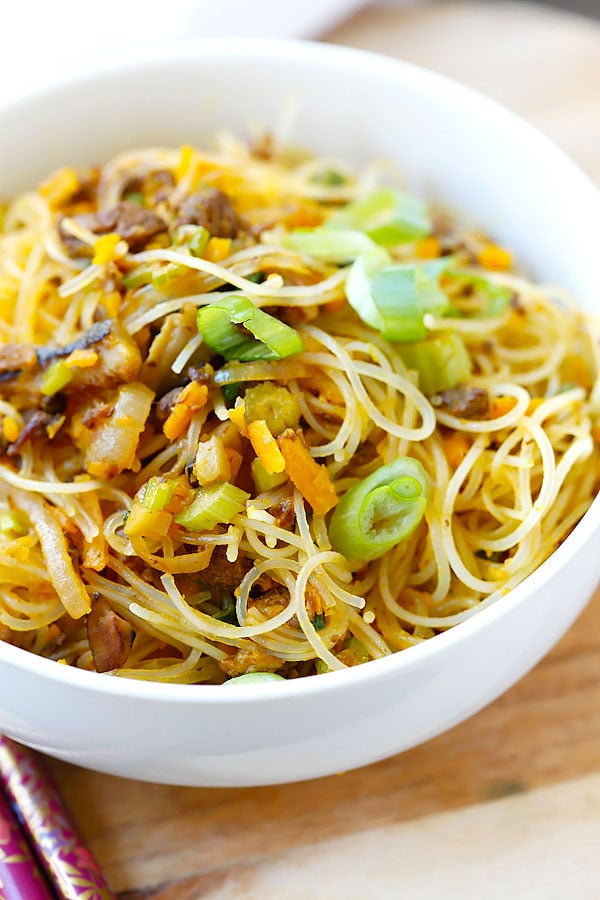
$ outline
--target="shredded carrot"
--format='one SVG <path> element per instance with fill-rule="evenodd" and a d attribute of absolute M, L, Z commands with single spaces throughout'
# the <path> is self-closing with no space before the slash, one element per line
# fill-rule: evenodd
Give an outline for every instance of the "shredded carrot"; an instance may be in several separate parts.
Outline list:
<path fill-rule="evenodd" d="M 181 181 L 190 171 L 195 162 L 196 152 L 192 145 L 184 144 L 181 148 L 179 161 L 175 170 L 175 178 L 176 182 Z"/>
<path fill-rule="evenodd" d="M 46 428 L 46 432 L 49 439 L 52 440 L 60 430 L 64 424 L 66 420 L 66 416 L 62 415 L 56 420 L 51 422 Z"/>
<path fill-rule="evenodd" d="M 513 261 L 512 254 L 506 249 L 493 244 L 486 244 L 480 251 L 478 255 L 478 263 L 483 267 L 489 270 L 502 271 L 508 270 L 512 267 Z"/>
<path fill-rule="evenodd" d="M 189 425 L 194 415 L 198 411 L 206 404 L 208 397 L 208 389 L 206 385 L 201 385 L 196 382 L 190 382 L 180 393 L 178 398 L 163 426 L 163 433 L 169 440 L 173 441 L 179 438 Z"/>
<path fill-rule="evenodd" d="M 248 436 L 247 428 L 245 418 L 245 403 L 243 402 L 228 410 L 228 415 L 230 420 L 238 429 L 241 434 L 246 437 Z"/>
<path fill-rule="evenodd" d="M 211 237 L 208 241 L 203 255 L 206 260 L 213 262 L 220 262 L 229 256 L 231 249 L 231 239 L 227 238 Z"/>
<path fill-rule="evenodd" d="M 530 416 L 545 402 L 545 398 L 540 397 L 536 397 L 531 400 L 528 406 L 526 411 L 526 415 Z"/>
<path fill-rule="evenodd" d="M 415 248 L 416 255 L 421 259 L 433 259 L 441 257 L 442 249 L 440 243 L 437 237 L 431 235 L 430 237 L 424 238 L 418 241 Z"/>
<path fill-rule="evenodd" d="M 512 410 L 516 403 L 515 399 L 510 396 L 500 396 L 493 399 L 490 407 L 489 416 L 490 419 L 499 418 L 505 415 Z"/>
<path fill-rule="evenodd" d="M 301 431 L 296 432 L 291 429 L 287 429 L 276 439 L 285 461 L 285 468 L 292 482 L 311 506 L 316 515 L 324 515 L 336 505 L 339 500 L 326 467 L 317 463 L 310 454 L 309 449 L 305 442 Z"/>
<path fill-rule="evenodd" d="M 11 417 L 5 417 L 2 422 L 2 434 L 6 441 L 13 443 L 19 436 L 21 429 L 15 420 Z"/>
<path fill-rule="evenodd" d="M 323 223 L 324 217 L 324 213 L 322 209 L 318 204 L 308 201 L 304 201 L 287 215 L 283 217 L 282 222 L 289 228 L 307 228 L 319 226 Z"/>
<path fill-rule="evenodd" d="M 324 304 L 326 311 L 334 314 L 340 312 L 344 307 L 346 303 L 345 298 L 339 298 Z"/>
<path fill-rule="evenodd" d="M 64 167 L 56 171 L 45 181 L 39 185 L 38 189 L 40 194 L 46 198 L 50 207 L 54 209 L 58 208 L 67 200 L 77 192 L 80 183 L 76 170 L 71 167 Z"/>
<path fill-rule="evenodd" d="M 286 468 L 286 462 L 278 445 L 265 420 L 262 419 L 249 422 L 246 427 L 250 441 L 255 452 L 262 464 L 266 472 L 271 475 L 282 473 Z"/>
<path fill-rule="evenodd" d="M 105 308 L 107 315 L 111 318 L 115 318 L 119 312 L 122 300 L 121 295 L 116 290 L 103 295 L 102 302 Z"/>
<path fill-rule="evenodd" d="M 468 452 L 471 445 L 467 438 L 459 432 L 454 431 L 451 435 L 443 438 L 443 449 L 449 464 L 453 468 L 457 468 L 463 460 Z"/>
<path fill-rule="evenodd" d="M 122 240 L 119 234 L 113 232 L 100 237 L 94 242 L 92 263 L 98 265 L 112 262 L 125 254 L 127 245 Z"/>
<path fill-rule="evenodd" d="M 89 368 L 94 366 L 98 361 L 99 357 L 96 351 L 89 349 L 76 349 L 64 360 L 65 364 L 68 368 Z"/>

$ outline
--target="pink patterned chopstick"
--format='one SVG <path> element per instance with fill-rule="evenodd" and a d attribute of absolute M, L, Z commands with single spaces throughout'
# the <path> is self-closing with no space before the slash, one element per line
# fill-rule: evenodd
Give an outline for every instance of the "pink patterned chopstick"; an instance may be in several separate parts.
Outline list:
<path fill-rule="evenodd" d="M 57 789 L 34 752 L 0 735 L 0 784 L 3 788 L 9 801 L 18 814 L 29 841 L 57 894 L 64 900 L 117 900 L 109 888 L 96 862 L 85 845 Z"/>
<path fill-rule="evenodd" d="M 19 825 L 2 793 L 0 791 L 0 899 L 5 900 L 53 900 L 43 876 L 31 854 Z"/>

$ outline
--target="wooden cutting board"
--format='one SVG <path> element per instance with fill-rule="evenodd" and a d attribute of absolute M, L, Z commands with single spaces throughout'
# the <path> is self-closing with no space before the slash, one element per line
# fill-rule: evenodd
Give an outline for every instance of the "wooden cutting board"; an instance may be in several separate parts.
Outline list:
<path fill-rule="evenodd" d="M 50 766 L 114 889 L 124 898 L 274 900 L 305 897 L 330 898 L 503 898 L 597 900 L 600 896 L 600 867 L 596 851 L 600 834 L 600 591 L 568 635 L 530 675 L 483 712 L 431 742 L 366 769 L 303 784 L 251 789 L 191 789 L 150 785 L 109 777 L 53 761 Z M 408 9 L 382 8 L 365 10 L 330 36 L 333 41 L 377 50 L 426 65 L 481 89 L 506 103 L 548 132 L 600 183 L 600 26 L 582 18 L 517 3 L 450 3 Z"/>

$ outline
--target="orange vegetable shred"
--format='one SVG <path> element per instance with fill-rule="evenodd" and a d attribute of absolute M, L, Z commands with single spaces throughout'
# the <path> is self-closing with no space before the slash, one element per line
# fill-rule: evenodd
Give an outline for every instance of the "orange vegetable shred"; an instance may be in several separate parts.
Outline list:
<path fill-rule="evenodd" d="M 285 461 L 285 468 L 292 482 L 312 508 L 315 514 L 324 515 L 336 505 L 339 499 L 325 466 L 317 463 L 310 454 L 309 449 L 305 442 L 301 431 L 296 432 L 291 429 L 287 429 L 276 439 Z"/>

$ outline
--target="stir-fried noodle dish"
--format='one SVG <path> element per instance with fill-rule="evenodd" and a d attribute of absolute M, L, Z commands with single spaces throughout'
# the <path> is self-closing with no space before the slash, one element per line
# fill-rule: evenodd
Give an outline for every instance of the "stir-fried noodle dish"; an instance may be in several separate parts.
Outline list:
<path fill-rule="evenodd" d="M 0 639 L 66 665 L 133 678 L 191 684 L 300 677 L 354 666 L 427 640 L 504 597 L 559 546 L 590 506 L 599 481 L 598 328 L 559 288 L 541 287 L 519 274 L 510 252 L 469 224 L 399 189 L 382 163 L 357 171 L 345 162 L 278 148 L 268 136 L 247 143 L 222 134 L 213 153 L 193 147 L 135 150 L 89 170 L 62 168 L 0 210 Z"/>

